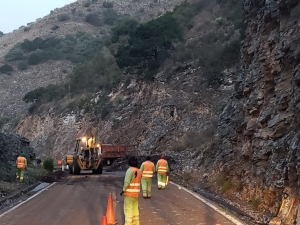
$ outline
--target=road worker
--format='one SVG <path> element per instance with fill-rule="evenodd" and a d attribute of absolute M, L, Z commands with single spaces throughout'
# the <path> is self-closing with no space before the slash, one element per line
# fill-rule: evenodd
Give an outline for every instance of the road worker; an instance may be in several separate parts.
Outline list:
<path fill-rule="evenodd" d="M 146 198 L 150 198 L 151 196 L 151 194 L 152 178 L 155 171 L 155 167 L 154 163 L 150 161 L 151 157 L 147 155 L 145 163 L 144 161 L 139 169 L 142 171 L 142 177 L 141 181 L 143 193 L 143 197 Z"/>
<path fill-rule="evenodd" d="M 129 157 L 128 164 L 129 164 L 129 168 L 127 169 L 124 181 L 123 191 L 120 193 L 121 197 L 124 193 L 124 206 L 125 224 L 123 225 L 140 225 L 139 218 L 138 198 L 140 193 L 140 185 L 142 174 L 142 173 L 138 167 L 138 161 L 136 157 L 132 156 L 133 157 Z"/>
<path fill-rule="evenodd" d="M 21 180 L 19 181 L 23 182 L 24 176 L 24 170 L 26 169 L 27 165 L 27 159 L 25 158 L 25 154 L 23 153 L 21 153 L 18 157 L 16 161 L 16 166 L 17 170 L 16 175 L 17 180 Z"/>
<path fill-rule="evenodd" d="M 156 165 L 155 171 L 157 172 L 158 188 L 159 189 L 165 189 L 167 180 L 167 175 L 168 177 L 169 171 L 168 163 L 165 159 L 165 156 L 163 155 L 162 154 L 161 159 L 159 159 Z"/>

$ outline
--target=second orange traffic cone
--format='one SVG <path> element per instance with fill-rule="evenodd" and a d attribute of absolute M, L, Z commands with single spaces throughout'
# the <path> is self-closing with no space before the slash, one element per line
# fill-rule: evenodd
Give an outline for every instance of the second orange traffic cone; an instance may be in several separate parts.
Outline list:
<path fill-rule="evenodd" d="M 110 193 L 109 192 L 108 201 L 106 214 L 107 220 L 107 224 L 109 225 L 113 225 L 117 224 L 116 219 L 115 221 L 114 211 L 112 198 L 112 194 Z"/>
<path fill-rule="evenodd" d="M 108 225 L 107 222 L 107 218 L 108 217 L 104 216 L 103 215 L 101 225 Z"/>

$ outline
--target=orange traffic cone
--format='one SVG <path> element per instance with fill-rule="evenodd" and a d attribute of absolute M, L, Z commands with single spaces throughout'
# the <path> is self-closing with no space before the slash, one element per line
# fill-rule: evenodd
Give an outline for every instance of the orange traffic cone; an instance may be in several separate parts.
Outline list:
<path fill-rule="evenodd" d="M 107 218 L 108 217 L 104 216 L 103 215 L 101 225 L 108 225 L 107 222 Z"/>
<path fill-rule="evenodd" d="M 113 225 L 117 224 L 116 219 L 115 221 L 114 211 L 112 198 L 112 194 L 110 193 L 109 192 L 108 201 L 106 214 L 107 220 L 107 224 L 109 225 Z"/>

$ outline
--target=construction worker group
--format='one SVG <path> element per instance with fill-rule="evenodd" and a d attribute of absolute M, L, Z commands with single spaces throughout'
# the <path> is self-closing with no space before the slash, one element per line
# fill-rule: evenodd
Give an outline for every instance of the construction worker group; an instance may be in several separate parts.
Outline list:
<path fill-rule="evenodd" d="M 125 176 L 123 189 L 120 195 L 124 195 L 124 205 L 125 225 L 140 225 L 139 218 L 138 198 L 140 193 L 140 186 L 142 186 L 143 197 L 146 199 L 150 198 L 151 196 L 152 179 L 155 172 L 157 173 L 157 182 L 159 190 L 164 190 L 168 182 L 169 168 L 168 163 L 163 154 L 156 164 L 156 167 L 151 160 L 150 156 L 147 155 L 145 163 L 144 161 L 139 169 L 138 162 L 137 158 L 133 156 L 128 159 L 129 168 L 127 170 Z"/>

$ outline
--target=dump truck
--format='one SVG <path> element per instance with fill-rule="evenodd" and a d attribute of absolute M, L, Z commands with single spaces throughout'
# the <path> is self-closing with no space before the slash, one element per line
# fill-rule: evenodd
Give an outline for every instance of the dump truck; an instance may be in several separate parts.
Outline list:
<path fill-rule="evenodd" d="M 66 163 L 69 167 L 69 174 L 73 174 L 76 175 L 80 174 L 81 170 L 92 170 L 94 174 L 102 174 L 103 166 L 112 164 L 116 159 L 120 158 L 124 158 L 129 155 L 136 155 L 136 147 L 133 145 L 118 145 L 98 143 L 96 145 L 96 141 L 95 137 L 85 137 L 76 139 L 76 143 L 74 153 L 66 156 Z"/>

